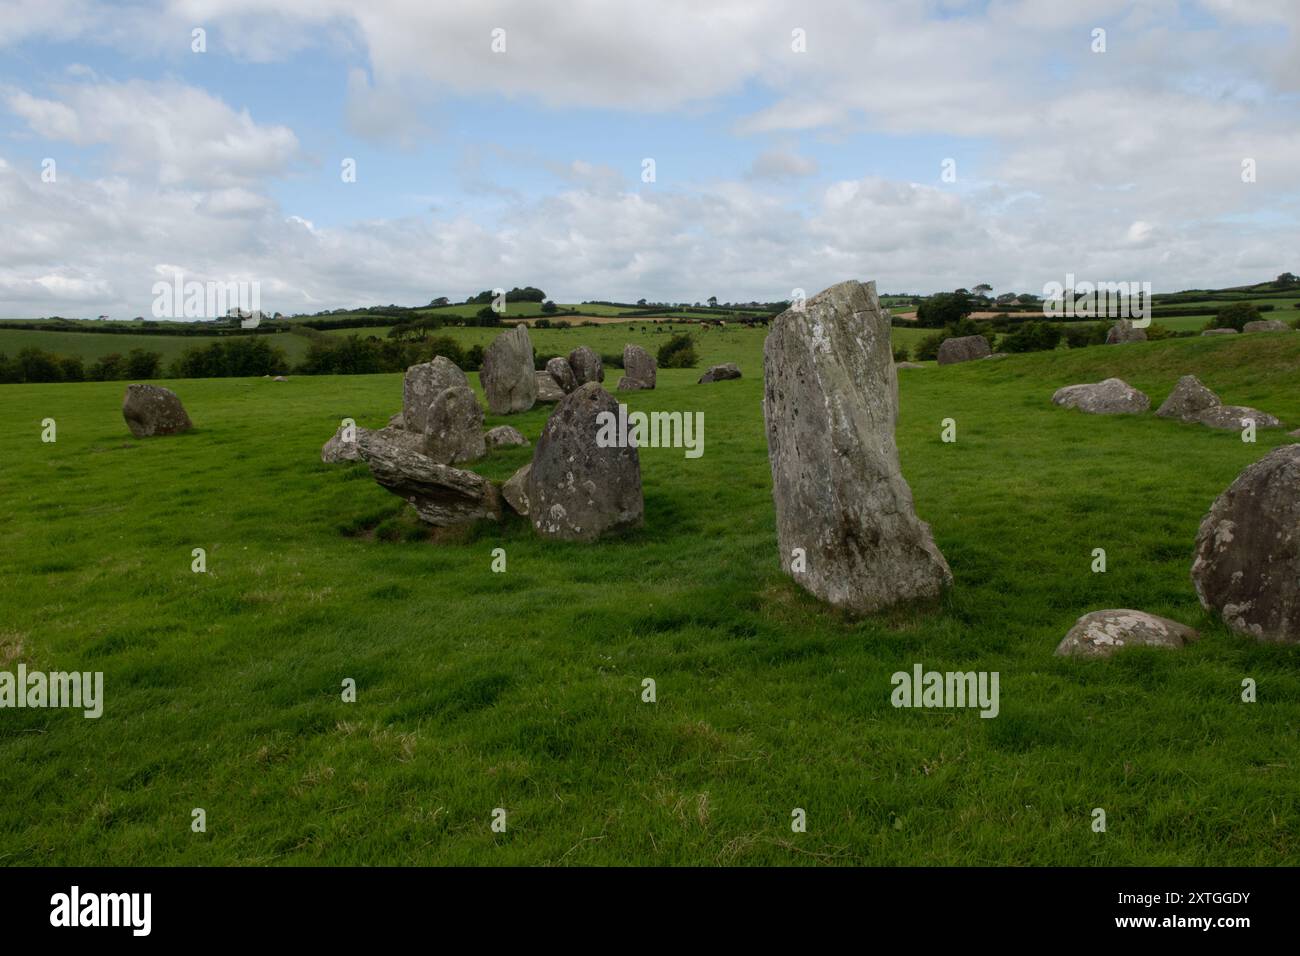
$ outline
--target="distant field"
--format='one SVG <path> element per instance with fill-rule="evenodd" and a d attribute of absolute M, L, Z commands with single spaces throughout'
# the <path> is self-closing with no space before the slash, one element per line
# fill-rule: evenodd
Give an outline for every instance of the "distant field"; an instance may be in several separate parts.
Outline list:
<path fill-rule="evenodd" d="M 18 330 L 0 328 L 0 351 L 12 357 L 25 348 L 35 347 L 64 357 L 80 356 L 87 363 L 116 352 L 125 355 L 134 348 L 161 353 L 165 364 L 178 357 L 187 349 L 204 345 L 217 341 L 217 337 L 119 334 Z M 287 332 L 269 336 L 270 343 L 282 348 L 291 359 L 297 360 L 306 352 L 307 340 L 301 336 Z"/>

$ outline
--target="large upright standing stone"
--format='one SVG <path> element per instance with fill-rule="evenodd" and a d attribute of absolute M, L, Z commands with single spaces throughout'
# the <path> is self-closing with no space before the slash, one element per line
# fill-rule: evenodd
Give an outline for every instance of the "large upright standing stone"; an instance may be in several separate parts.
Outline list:
<path fill-rule="evenodd" d="M 192 423 L 178 396 L 168 388 L 147 384 L 132 384 L 127 387 L 123 404 L 123 416 L 132 434 L 138 438 L 173 434 L 192 429 Z"/>
<path fill-rule="evenodd" d="M 507 414 L 528 411 L 537 401 L 537 383 L 535 373 L 533 351 L 527 327 L 522 323 L 498 335 L 485 352 L 480 373 L 480 380 L 487 398 L 489 409 L 495 414 Z"/>
<path fill-rule="evenodd" d="M 435 397 L 448 388 L 469 387 L 468 377 L 454 362 L 443 356 L 436 356 L 429 362 L 415 365 L 408 368 L 405 374 L 403 386 L 403 398 L 402 427 L 419 434 L 424 432 L 429 409 Z"/>
<path fill-rule="evenodd" d="M 639 390 L 655 388 L 657 373 L 657 364 L 655 359 L 645 348 L 632 344 L 627 344 L 624 349 L 623 358 L 625 375 L 620 379 L 618 386 L 619 390 Z"/>
<path fill-rule="evenodd" d="M 580 346 L 569 353 L 568 361 L 577 386 L 591 382 L 603 382 L 604 378 L 603 364 L 599 355 L 594 350 L 587 346 Z"/>
<path fill-rule="evenodd" d="M 429 408 L 423 438 L 423 453 L 438 464 L 453 464 L 476 460 L 486 455 L 486 444 L 483 429 L 483 412 L 472 389 L 465 385 L 446 389 L 435 397 Z"/>
<path fill-rule="evenodd" d="M 547 360 L 546 371 L 566 395 L 576 389 L 579 384 L 576 380 L 572 369 L 566 357 L 557 356 Z"/>
<path fill-rule="evenodd" d="M 1300 643 L 1300 445 L 1292 444 L 1277 448 L 1244 470 L 1215 501 L 1199 528 L 1191 577 L 1201 603 L 1207 611 L 1217 612 L 1230 630 L 1268 642 Z"/>
<path fill-rule="evenodd" d="M 644 510 L 638 448 L 630 441 L 623 442 L 608 422 L 618 422 L 618 402 L 598 384 L 593 382 L 583 385 L 562 400 L 548 420 L 537 443 L 531 467 L 527 475 L 525 496 L 530 520 L 538 534 L 567 540 L 592 541 L 607 532 L 642 524 Z M 617 439 L 612 442 L 602 440 L 601 435 Z"/>
<path fill-rule="evenodd" d="M 765 387 L 764 408 L 782 567 L 802 586 L 828 603 L 857 612 L 872 612 L 904 600 L 936 597 L 953 577 L 926 524 L 916 517 L 909 487 L 900 471 L 894 433 L 898 410 L 898 385 L 892 357 L 889 315 L 881 309 L 873 284 L 847 280 L 809 299 L 802 310 L 791 308 L 774 320 L 764 348 Z"/>

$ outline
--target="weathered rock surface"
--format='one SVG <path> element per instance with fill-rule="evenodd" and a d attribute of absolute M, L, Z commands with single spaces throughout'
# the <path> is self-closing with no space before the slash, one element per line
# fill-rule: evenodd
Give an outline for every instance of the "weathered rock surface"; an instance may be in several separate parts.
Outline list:
<path fill-rule="evenodd" d="M 487 453 L 483 430 L 483 412 L 472 389 L 466 386 L 457 386 L 443 391 L 435 397 L 428 411 L 423 438 L 423 453 L 438 464 L 452 464 L 480 459 Z"/>
<path fill-rule="evenodd" d="M 1269 332 L 1282 332 L 1291 331 L 1290 327 L 1285 323 L 1276 319 L 1268 319 L 1248 322 L 1243 325 L 1242 331 L 1246 333 Z"/>
<path fill-rule="evenodd" d="M 896 363 L 896 369 L 920 369 L 926 367 L 922 364 L 908 361 L 905 361 Z"/>
<path fill-rule="evenodd" d="M 1281 427 L 1282 423 L 1279 419 L 1265 412 L 1246 406 L 1220 405 L 1203 410 L 1193 420 L 1212 428 L 1231 431 L 1241 431 L 1245 426 L 1243 420 L 1253 420 L 1255 429 Z"/>
<path fill-rule="evenodd" d="M 1131 609 L 1109 609 L 1095 611 L 1080 617 L 1055 650 L 1057 656 L 1076 656 L 1089 658 L 1110 657 L 1116 652 L 1128 647 L 1141 646 L 1178 649 L 1197 639 L 1200 635 L 1194 629 L 1170 619 Z"/>
<path fill-rule="evenodd" d="M 1135 414 L 1147 411 L 1151 405 L 1148 396 L 1117 378 L 1111 378 L 1098 383 L 1076 384 L 1058 389 L 1052 399 L 1054 404 L 1069 408 L 1075 408 L 1091 414 Z"/>
<path fill-rule="evenodd" d="M 1233 335 L 1238 334 L 1237 330 L 1233 328 L 1216 328 L 1202 331 L 1201 335 L 1205 336 L 1220 335 Z"/>
<path fill-rule="evenodd" d="M 657 369 L 656 359 L 645 349 L 633 344 L 626 344 L 623 352 L 624 374 L 618 385 L 619 390 L 632 390 L 655 389 Z"/>
<path fill-rule="evenodd" d="M 408 368 L 404 376 L 402 422 L 399 426 L 420 434 L 424 431 L 429 408 L 436 396 L 448 388 L 470 386 L 467 376 L 455 363 L 443 356 L 437 356 L 429 362 L 415 365 Z M 390 425 L 397 424 L 390 420 Z"/>
<path fill-rule="evenodd" d="M 1179 380 L 1175 388 L 1155 413 L 1159 417 L 1176 419 L 1185 423 L 1194 423 L 1202 412 L 1221 405 L 1221 401 L 1215 393 L 1203 384 L 1193 375 L 1184 375 Z"/>
<path fill-rule="evenodd" d="M 983 335 L 972 335 L 945 339 L 940 346 L 938 354 L 938 365 L 955 364 L 972 360 L 986 358 L 992 353 L 988 340 Z"/>
<path fill-rule="evenodd" d="M 321 462 L 328 464 L 363 461 L 358 440 L 361 433 L 370 431 L 357 426 L 348 437 L 352 440 L 345 440 L 345 427 L 341 424 L 333 436 L 323 445 L 321 452 Z"/>
<path fill-rule="evenodd" d="M 537 391 L 537 403 L 553 403 L 562 400 L 565 394 L 563 390 L 547 371 L 535 372 Z"/>
<path fill-rule="evenodd" d="M 132 434 L 137 438 L 167 435 L 185 431 L 194 427 L 179 397 L 172 391 L 164 387 L 147 384 L 130 384 L 127 388 L 124 398 L 122 410 L 125 421 Z"/>
<path fill-rule="evenodd" d="M 742 378 L 742 374 L 738 367 L 735 363 L 725 363 L 712 366 L 699 378 L 697 384 L 709 383 L 719 381 Z"/>
<path fill-rule="evenodd" d="M 522 516 L 529 516 L 529 503 L 527 492 L 528 477 L 532 466 L 531 463 L 525 465 L 515 472 L 502 486 L 502 495 L 509 506 L 518 514 Z"/>
<path fill-rule="evenodd" d="M 570 393 L 576 389 L 578 385 L 572 368 L 566 358 L 558 356 L 548 360 L 546 370 L 555 382 L 562 390 L 566 394 Z"/>
<path fill-rule="evenodd" d="M 472 472 L 435 462 L 412 447 L 409 441 L 393 439 L 383 431 L 358 434 L 358 444 L 375 480 L 389 491 L 408 501 L 424 522 L 441 527 L 469 523 L 482 519 L 500 520 L 501 512 L 500 494 L 492 482 Z M 409 431 L 395 434 L 410 435 Z"/>
<path fill-rule="evenodd" d="M 1129 319 L 1120 319 L 1107 331 L 1106 344 L 1121 344 L 1147 340 L 1147 334 L 1145 328 L 1136 328 Z"/>
<path fill-rule="evenodd" d="M 535 372 L 533 351 L 527 325 L 520 324 L 497 336 L 485 352 L 479 376 L 492 414 L 511 414 L 531 410 L 537 399 L 537 377 Z"/>
<path fill-rule="evenodd" d="M 403 413 L 399 412 L 390 417 L 388 425 L 390 427 L 401 429 L 405 427 L 405 422 Z"/>
<path fill-rule="evenodd" d="M 571 352 L 568 358 L 568 363 L 574 376 L 576 387 L 591 382 L 603 382 L 604 378 L 603 364 L 599 355 L 592 348 L 585 346 L 580 346 Z"/>
<path fill-rule="evenodd" d="M 1282 445 L 1249 467 L 1217 498 L 1199 528 L 1191 577 L 1202 606 L 1208 611 L 1218 613 L 1229 630 L 1269 642 L 1300 643 L 1300 445 Z"/>
<path fill-rule="evenodd" d="M 529 441 L 518 429 L 508 425 L 502 425 L 493 428 L 486 433 L 485 442 L 488 448 L 495 448 L 511 446 L 529 446 Z"/>
<path fill-rule="evenodd" d="M 644 510 L 638 449 L 634 447 L 601 447 L 596 440 L 603 422 L 601 412 L 618 417 L 618 402 L 598 384 L 590 381 L 565 398 L 549 418 L 538 441 L 526 485 L 529 513 L 535 530 L 541 535 L 569 540 L 591 541 L 608 532 L 641 525 Z"/>
<path fill-rule="evenodd" d="M 928 528 L 915 514 L 910 489 L 900 471 L 894 432 L 898 411 L 897 378 L 892 359 L 889 315 L 880 308 L 874 285 L 848 281 L 830 287 L 807 301 L 802 312 L 790 308 L 775 319 L 764 346 L 764 410 L 782 567 L 806 590 L 835 606 L 865 614 L 908 600 L 936 597 L 953 577 Z"/>

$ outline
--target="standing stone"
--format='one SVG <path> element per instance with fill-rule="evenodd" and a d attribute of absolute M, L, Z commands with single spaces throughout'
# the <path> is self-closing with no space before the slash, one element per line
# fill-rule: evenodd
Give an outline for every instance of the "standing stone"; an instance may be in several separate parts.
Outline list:
<path fill-rule="evenodd" d="M 532 408 L 537 399 L 537 381 L 535 373 L 533 351 L 527 327 L 519 323 L 513 329 L 499 334 L 485 352 L 480 373 L 480 379 L 492 414 L 508 414 L 527 411 Z"/>
<path fill-rule="evenodd" d="M 857 612 L 871 612 L 911 599 L 936 597 L 953 577 L 928 528 L 915 514 L 910 489 L 900 471 L 894 433 L 898 410 L 897 378 L 892 359 L 889 315 L 881 309 L 873 283 L 847 281 L 829 288 L 806 302 L 803 310 L 788 309 L 774 320 L 764 348 L 765 391 L 764 407 L 781 565 L 799 584 L 826 602 Z"/>
<path fill-rule="evenodd" d="M 565 394 L 569 394 L 576 389 L 578 385 L 572 368 L 566 358 L 559 356 L 548 359 L 546 370 Z"/>
<path fill-rule="evenodd" d="M 1244 470 L 1216 500 L 1200 525 L 1191 577 L 1203 608 L 1218 613 L 1229 630 L 1267 642 L 1300 643 L 1300 445 L 1281 446 Z"/>
<path fill-rule="evenodd" d="M 616 447 L 621 442 L 609 442 L 610 447 L 602 447 L 597 436 L 617 433 L 606 423 L 618 420 L 618 402 L 598 384 L 591 381 L 564 398 L 548 420 L 539 439 L 525 485 L 530 518 L 538 535 L 568 540 L 593 541 L 605 533 L 642 525 L 644 507 L 638 449 L 629 441 L 626 447 Z"/>
<path fill-rule="evenodd" d="M 1217 394 L 1205 386 L 1193 375 L 1184 375 L 1179 380 L 1175 388 L 1156 412 L 1157 417 L 1172 418 L 1185 423 L 1196 422 L 1200 413 L 1222 404 Z"/>
<path fill-rule="evenodd" d="M 977 359 L 987 358 L 992 352 L 987 338 L 981 335 L 972 335 L 945 339 L 940 346 L 937 358 L 939 365 L 954 364 Z"/>
<path fill-rule="evenodd" d="M 1055 655 L 1091 658 L 1110 657 L 1117 651 L 1127 647 L 1140 646 L 1179 649 L 1200 637 L 1197 631 L 1174 620 L 1131 609 L 1109 609 L 1091 612 L 1079 618 L 1056 649 Z"/>
<path fill-rule="evenodd" d="M 1290 331 L 1290 327 L 1285 323 L 1276 319 L 1267 319 L 1265 320 L 1258 320 L 1245 323 L 1242 330 L 1245 333 L 1272 332 L 1283 332 Z"/>
<path fill-rule="evenodd" d="M 537 388 L 537 403 L 553 403 L 562 400 L 565 393 L 547 371 L 535 372 Z"/>
<path fill-rule="evenodd" d="M 443 391 L 435 397 L 428 411 L 423 439 L 423 453 L 433 461 L 440 464 L 451 464 L 476 460 L 487 454 L 483 430 L 483 412 L 472 389 L 467 386 L 457 386 Z"/>
<path fill-rule="evenodd" d="M 386 436 L 381 432 L 358 433 L 358 444 L 374 478 L 381 486 L 409 502 L 423 521 L 436 526 L 448 526 L 470 523 L 483 519 L 499 520 L 501 515 L 500 493 L 492 482 L 472 472 L 437 463 L 413 448 L 403 437 L 411 432 L 396 432 L 396 436 Z"/>
<path fill-rule="evenodd" d="M 1129 319 L 1120 319 L 1107 331 L 1106 344 L 1121 344 L 1147 340 L 1147 334 L 1145 328 L 1135 328 Z"/>
<path fill-rule="evenodd" d="M 1052 402 L 1059 406 L 1078 409 L 1091 414 L 1137 414 L 1147 411 L 1150 406 L 1150 397 L 1117 378 L 1111 378 L 1098 383 L 1077 384 L 1063 387 L 1054 393 Z"/>
<path fill-rule="evenodd" d="M 623 352 L 624 374 L 618 385 L 619 390 L 655 389 L 657 366 L 655 358 L 645 349 L 637 345 L 626 344 Z"/>
<path fill-rule="evenodd" d="M 192 423 L 178 396 L 168 388 L 146 384 L 132 384 L 127 387 L 122 408 L 123 416 L 132 434 L 138 438 L 173 434 L 192 429 Z"/>
<path fill-rule="evenodd" d="M 429 408 L 435 397 L 448 388 L 469 386 L 468 378 L 456 364 L 444 356 L 436 356 L 429 362 L 415 365 L 408 368 L 404 376 L 402 422 L 395 427 L 403 427 L 420 435 L 424 432 Z M 390 420 L 390 425 L 396 424 Z"/>
<path fill-rule="evenodd" d="M 735 363 L 725 363 L 712 366 L 698 379 L 697 384 L 701 384 L 741 378 L 742 374 L 738 367 Z"/>
<path fill-rule="evenodd" d="M 528 478 L 531 468 L 531 462 L 520 468 L 502 485 L 502 496 L 510 507 L 518 514 L 522 516 L 529 516 L 529 503 L 527 495 L 527 486 Z"/>
<path fill-rule="evenodd" d="M 580 346 L 571 352 L 568 359 L 577 386 L 592 382 L 604 382 L 604 370 L 600 356 L 588 346 Z"/>

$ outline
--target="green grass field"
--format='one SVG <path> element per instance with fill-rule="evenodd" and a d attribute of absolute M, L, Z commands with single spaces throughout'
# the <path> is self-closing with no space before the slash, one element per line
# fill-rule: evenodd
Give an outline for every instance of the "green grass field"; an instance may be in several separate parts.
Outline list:
<path fill-rule="evenodd" d="M 174 382 L 197 427 L 177 438 L 133 440 L 120 417 L 123 383 L 0 386 L 10 423 L 0 434 L 0 668 L 103 670 L 106 704 L 98 721 L 64 710 L 0 711 L 0 864 L 198 864 L 1281 864 L 1300 853 L 1300 674 L 1295 650 L 1233 637 L 1200 610 L 1188 574 L 1197 526 L 1213 499 L 1247 465 L 1288 439 L 1284 431 L 1260 431 L 1259 441 L 1153 417 L 1092 417 L 1050 405 L 1057 386 L 1119 375 L 1160 403 L 1182 373 L 1196 373 L 1227 402 L 1254 405 L 1300 426 L 1300 335 L 1259 335 L 1100 347 L 901 372 L 898 441 L 904 474 L 956 577 L 940 609 L 852 620 L 808 597 L 779 571 L 761 407 L 761 329 L 701 333 L 701 365 L 734 359 L 746 378 L 700 386 L 697 370 L 661 370 L 657 391 L 619 394 L 630 407 L 704 412 L 705 455 L 694 461 L 671 449 L 644 449 L 645 529 L 589 546 L 541 541 L 522 519 L 429 541 L 362 466 L 322 466 L 318 450 L 345 415 L 376 427 L 401 406 L 401 375 Z M 1179 653 L 1132 649 L 1109 661 L 1063 660 L 1051 653 L 1078 615 L 1106 607 L 1136 607 L 1201 627 L 1203 640 Z M 891 708 L 891 674 L 918 664 L 935 669 L 1000 672 L 1001 714 Z M 605 353 L 659 335 L 603 327 L 533 333 L 538 352 L 565 352 L 583 342 Z M 509 449 L 473 467 L 502 480 L 530 458 L 530 449 Z M 505 420 L 536 441 L 548 412 L 540 408 Z M 1242 678 L 1258 681 L 1259 703 L 1240 702 Z M 464 344 L 489 341 L 491 330 L 456 329 Z M 207 574 L 191 572 L 192 548 L 207 549 Z M 1089 572 L 1095 547 L 1107 549 L 1107 573 Z M 958 442 L 940 442 L 941 420 L 956 419 Z M 790 832 L 794 807 L 808 811 L 807 833 Z M 58 443 L 40 442 L 44 418 L 57 420 Z M 194 807 L 206 809 L 207 833 L 190 832 Z M 506 549 L 507 572 L 491 573 L 492 549 Z M 645 677 L 657 681 L 657 704 L 640 700 Z M 1090 830 L 1095 807 L 1107 811 L 1107 833 Z M 496 807 L 508 810 L 505 834 L 489 827 Z M 340 700 L 343 679 L 356 679 L 357 702 Z"/>

